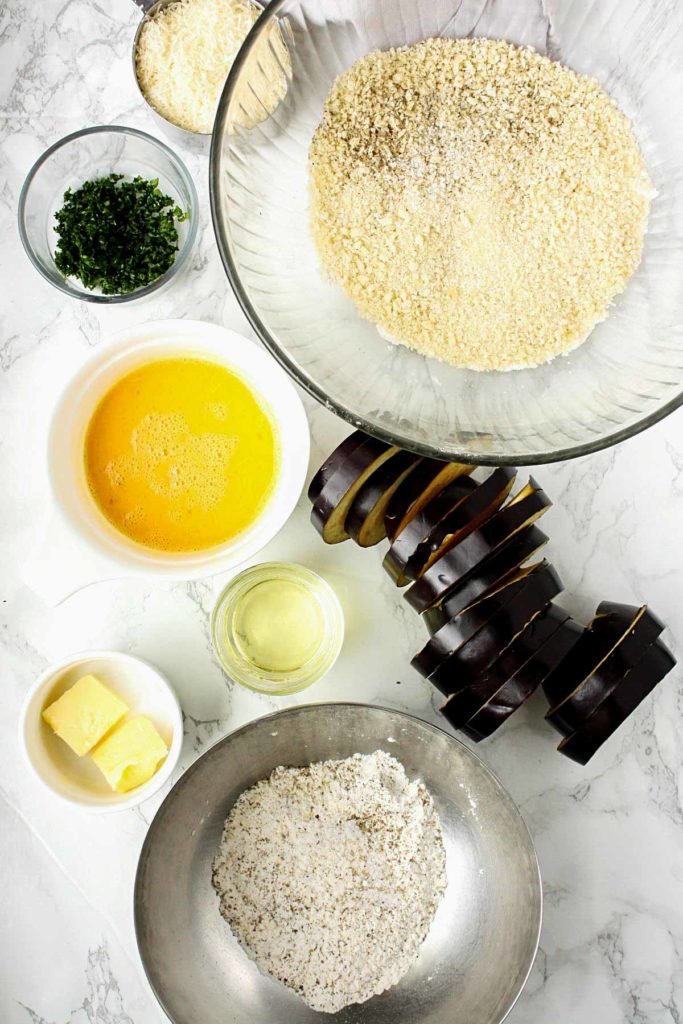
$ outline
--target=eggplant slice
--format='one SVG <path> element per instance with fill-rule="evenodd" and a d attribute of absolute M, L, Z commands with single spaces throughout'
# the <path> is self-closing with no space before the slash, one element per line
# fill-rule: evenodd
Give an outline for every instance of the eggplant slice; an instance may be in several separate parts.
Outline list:
<path fill-rule="evenodd" d="M 548 537 L 537 527 L 532 525 L 517 534 L 507 543 L 501 546 L 498 551 L 483 562 L 474 575 L 469 576 L 465 582 L 453 586 L 445 572 L 443 593 L 438 596 L 438 601 L 422 613 L 429 632 L 434 632 L 452 618 L 470 605 L 486 596 L 515 574 L 529 559 L 536 555 L 548 541 Z M 411 590 L 405 596 L 409 598 Z"/>
<path fill-rule="evenodd" d="M 364 441 L 335 461 L 330 459 L 315 476 L 317 496 L 314 501 L 311 513 L 311 521 L 327 544 L 337 544 L 347 539 L 346 520 L 348 512 L 358 492 L 373 473 L 399 453 L 399 449 L 366 434 Z M 322 487 L 318 479 L 324 468 L 325 472 Z"/>
<path fill-rule="evenodd" d="M 471 472 L 474 467 L 454 462 L 446 462 L 430 459 L 424 459 L 416 471 L 407 478 L 393 496 L 385 514 L 385 524 L 387 535 L 391 542 L 421 510 L 452 481 Z"/>
<path fill-rule="evenodd" d="M 552 566 L 548 565 L 543 573 L 539 572 L 526 580 L 524 585 L 510 603 L 499 611 L 469 639 L 443 660 L 429 676 L 430 681 L 447 697 L 472 684 L 482 672 L 487 670 L 539 614 L 543 612 L 562 589 L 562 584 Z"/>
<path fill-rule="evenodd" d="M 496 590 L 468 607 L 448 621 L 436 631 L 418 654 L 410 662 L 427 679 L 441 662 L 469 639 L 499 611 L 510 603 L 528 583 L 532 577 L 547 570 L 548 562 L 542 562 L 521 570 L 502 583 Z"/>
<path fill-rule="evenodd" d="M 353 456 L 357 449 L 367 444 L 371 437 L 363 431 L 356 430 L 344 439 L 322 464 L 311 480 L 307 493 L 307 497 L 311 503 L 315 503 L 321 492 L 331 476 L 347 463 Z M 387 444 L 379 442 L 388 448 Z"/>
<path fill-rule="evenodd" d="M 383 561 L 383 567 L 398 586 L 404 586 L 416 577 L 414 566 L 416 552 L 435 525 L 448 513 L 465 501 L 467 497 L 477 490 L 477 484 L 464 472 L 444 486 L 423 508 L 416 512 L 403 528 L 399 529 Z"/>
<path fill-rule="evenodd" d="M 443 553 L 407 591 L 407 599 L 412 606 L 421 612 L 434 603 L 436 596 L 443 592 L 446 579 L 451 587 L 463 582 L 476 571 L 479 565 L 524 528 L 531 525 L 550 508 L 551 502 L 531 477 L 529 483 L 503 508 L 477 529 Z"/>
<path fill-rule="evenodd" d="M 599 659 L 585 675 L 576 680 L 576 687 L 546 713 L 546 720 L 563 735 L 567 736 L 579 729 L 587 718 L 591 716 L 619 685 L 631 668 L 639 663 L 645 652 L 657 639 L 664 629 L 664 624 L 645 606 L 637 609 L 630 608 L 631 620 L 626 630 L 619 630 L 608 652 Z M 586 635 L 590 636 L 590 628 Z"/>
<path fill-rule="evenodd" d="M 384 519 L 386 510 L 394 493 L 419 464 L 421 460 L 419 456 L 406 451 L 400 451 L 369 477 L 357 493 L 347 515 L 345 527 L 352 539 L 362 547 L 374 546 L 387 536 Z"/>
<path fill-rule="evenodd" d="M 469 737 L 477 742 L 492 735 L 506 720 L 528 700 L 539 687 L 546 676 L 576 641 L 576 636 L 580 628 L 567 619 L 544 646 L 535 654 L 495 692 L 493 696 L 464 724 L 463 730 Z"/>
<path fill-rule="evenodd" d="M 441 712 L 455 728 L 461 729 L 512 679 L 533 671 L 532 664 L 542 654 L 555 665 L 560 661 L 577 641 L 583 629 L 571 619 L 567 612 L 551 604 L 540 613 L 494 662 L 486 672 L 481 674 L 472 684 L 453 695 L 441 708 Z"/>
<path fill-rule="evenodd" d="M 557 750 L 580 764 L 585 765 L 599 749 L 617 730 L 671 670 L 677 662 L 662 640 L 657 640 L 645 652 L 641 661 L 629 670 L 618 686 L 583 723 L 580 729 L 562 740 Z"/>
<path fill-rule="evenodd" d="M 629 633 L 641 616 L 642 610 L 633 605 L 611 605 L 616 611 L 614 615 L 606 616 L 597 614 L 586 628 L 580 641 L 572 652 L 544 682 L 544 693 L 551 709 L 557 706 L 577 688 Z"/>
<path fill-rule="evenodd" d="M 507 499 L 515 481 L 517 471 L 510 468 L 502 467 L 495 470 L 473 493 L 455 507 L 450 514 L 440 521 L 415 553 L 415 565 L 420 567 L 417 574 L 409 577 L 414 579 L 430 566 L 449 549 L 459 543 L 468 535 L 492 517 L 501 507 Z"/>

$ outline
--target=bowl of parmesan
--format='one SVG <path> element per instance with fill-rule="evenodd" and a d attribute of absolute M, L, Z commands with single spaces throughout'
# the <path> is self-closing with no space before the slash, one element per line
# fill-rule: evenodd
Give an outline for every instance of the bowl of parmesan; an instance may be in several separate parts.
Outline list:
<path fill-rule="evenodd" d="M 534 961 L 540 929 L 542 896 L 538 866 L 530 836 L 515 804 L 486 766 L 452 735 L 404 713 L 366 704 L 299 705 L 253 721 L 214 744 L 179 780 L 157 813 L 141 851 L 135 887 L 135 925 L 140 956 L 153 989 L 172 1024 L 311 1024 L 322 1020 L 341 1024 L 500 1024 L 518 997 Z"/>
<path fill-rule="evenodd" d="M 535 0 L 484 0 L 476 4 L 383 0 L 273 0 L 254 26 L 233 64 L 216 115 L 211 158 L 212 209 L 217 240 L 228 278 L 252 325 L 275 356 L 308 392 L 357 427 L 420 454 L 483 464 L 551 462 L 607 447 L 660 419 L 683 401 L 683 300 L 678 271 L 683 255 L 683 128 L 669 117 L 683 86 L 683 70 L 674 55 L 683 41 L 683 22 L 672 13 L 659 32 L 655 0 L 646 0 L 629 22 L 616 0 L 595 0 L 539 13 Z M 257 51 L 275 27 L 288 46 L 288 88 L 275 108 L 250 75 Z M 257 129 L 237 122 L 249 82 L 264 116 Z"/>
<path fill-rule="evenodd" d="M 262 4 L 248 0 L 157 0 L 141 3 L 145 11 L 136 33 L 133 46 L 133 63 L 136 82 L 143 97 L 149 105 L 156 120 L 166 133 L 193 148 L 208 149 L 219 98 L 237 53 L 262 12 Z M 252 65 L 243 81 L 234 124 L 244 127 L 253 127 L 271 115 L 286 92 L 289 67 L 288 53 L 277 26 L 273 25 L 255 48 Z"/>

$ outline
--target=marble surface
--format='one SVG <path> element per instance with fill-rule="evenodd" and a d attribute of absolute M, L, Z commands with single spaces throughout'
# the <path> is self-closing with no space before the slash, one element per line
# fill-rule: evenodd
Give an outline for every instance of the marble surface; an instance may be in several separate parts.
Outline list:
<path fill-rule="evenodd" d="M 421 626 L 380 571 L 381 552 L 324 547 L 308 523 L 305 501 L 260 558 L 298 559 L 327 575 L 339 592 L 347 614 L 348 640 L 332 675 L 307 694 L 285 700 L 258 698 L 226 681 L 211 653 L 207 617 L 225 577 L 189 584 L 118 581 L 92 586 L 57 607 L 47 606 L 21 582 L 21 568 L 34 547 L 47 506 L 43 453 L 46 418 L 62 384 L 93 348 L 118 328 L 161 316 L 204 318 L 250 333 L 223 276 L 209 221 L 206 160 L 187 155 L 202 201 L 200 236 L 190 270 L 169 293 L 145 303 L 105 310 L 63 298 L 37 276 L 22 253 L 15 226 L 17 197 L 27 168 L 48 144 L 83 125 L 115 121 L 156 132 L 130 75 L 130 45 L 138 13 L 130 1 L 6 0 L 0 7 L 0 480 L 0 838 L 0 1020 L 5 1024 L 154 1024 L 165 1020 L 143 978 L 132 929 L 132 882 L 139 850 L 158 799 L 119 815 L 91 817 L 57 803 L 27 774 L 17 743 L 17 720 L 23 696 L 36 675 L 54 659 L 81 648 L 112 647 L 144 656 L 167 672 L 178 692 L 186 715 L 186 736 L 178 775 L 214 740 L 251 718 L 287 703 L 331 698 L 378 702 L 438 721 L 431 690 L 407 665 L 422 637 Z M 556 735 L 542 724 L 543 701 L 535 699 L 478 751 L 502 779 L 519 805 L 536 841 L 544 880 L 545 916 L 541 946 L 528 986 L 509 1019 L 515 1024 L 586 1021 L 678 1024 L 683 1018 L 683 691 L 679 668 L 585 769 L 556 755 Z M 568 587 L 564 604 L 579 616 L 588 617 L 600 599 L 649 602 L 671 627 L 667 638 L 676 651 L 683 633 L 681 518 L 683 495 L 683 413 L 679 413 L 622 446 L 579 461 L 540 468 L 536 475 L 556 503 L 547 519 L 552 558 Z M 347 432 L 332 415 L 308 402 L 313 436 L 312 466 Z"/>

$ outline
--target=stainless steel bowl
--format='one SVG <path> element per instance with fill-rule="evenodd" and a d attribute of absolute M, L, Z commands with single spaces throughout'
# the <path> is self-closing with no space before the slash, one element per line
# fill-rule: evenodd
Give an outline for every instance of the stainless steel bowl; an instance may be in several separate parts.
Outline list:
<path fill-rule="evenodd" d="M 141 852 L 135 888 L 135 925 L 140 954 L 151 986 L 173 1024 L 307 1024 L 323 1020 L 338 1024 L 497 1024 L 504 1019 L 524 985 L 536 952 L 540 930 L 542 899 L 539 871 L 530 835 L 514 803 L 493 774 L 467 747 L 441 730 L 400 712 L 361 704 L 317 704 L 288 709 L 250 723 L 218 742 L 185 773 L 165 800 L 152 823 Z M 242 791 L 281 765 L 302 765 L 383 749 L 401 761 L 410 777 L 422 779 L 434 798 L 442 822 L 447 853 L 448 889 L 417 961 L 401 982 L 386 993 L 332 1015 L 317 1013 L 277 982 L 264 976 L 241 948 L 220 915 L 211 880 L 211 865 L 228 811 Z"/>

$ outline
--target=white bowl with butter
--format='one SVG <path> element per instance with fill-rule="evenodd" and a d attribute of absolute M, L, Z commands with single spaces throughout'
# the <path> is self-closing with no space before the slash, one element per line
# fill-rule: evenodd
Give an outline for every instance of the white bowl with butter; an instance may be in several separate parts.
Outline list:
<path fill-rule="evenodd" d="M 40 782 L 56 796 L 70 804 L 95 812 L 123 810 L 136 806 L 160 790 L 169 779 L 179 760 L 183 737 L 182 711 L 174 691 L 165 676 L 146 661 L 122 652 L 95 650 L 74 654 L 49 667 L 36 681 L 26 697 L 20 719 L 20 740 L 30 767 Z M 42 714 L 76 684 L 87 676 L 93 676 L 123 701 L 126 707 L 119 720 L 90 751 L 80 756 L 53 730 Z M 125 792 L 119 792 L 113 788 L 93 756 L 117 730 L 141 717 L 150 721 L 169 751 L 149 780 Z M 92 728 L 92 707 L 84 713 L 83 729 Z M 131 730 L 126 729 L 122 734 L 124 743 Z M 110 724 L 105 716 L 101 729 Z"/>

